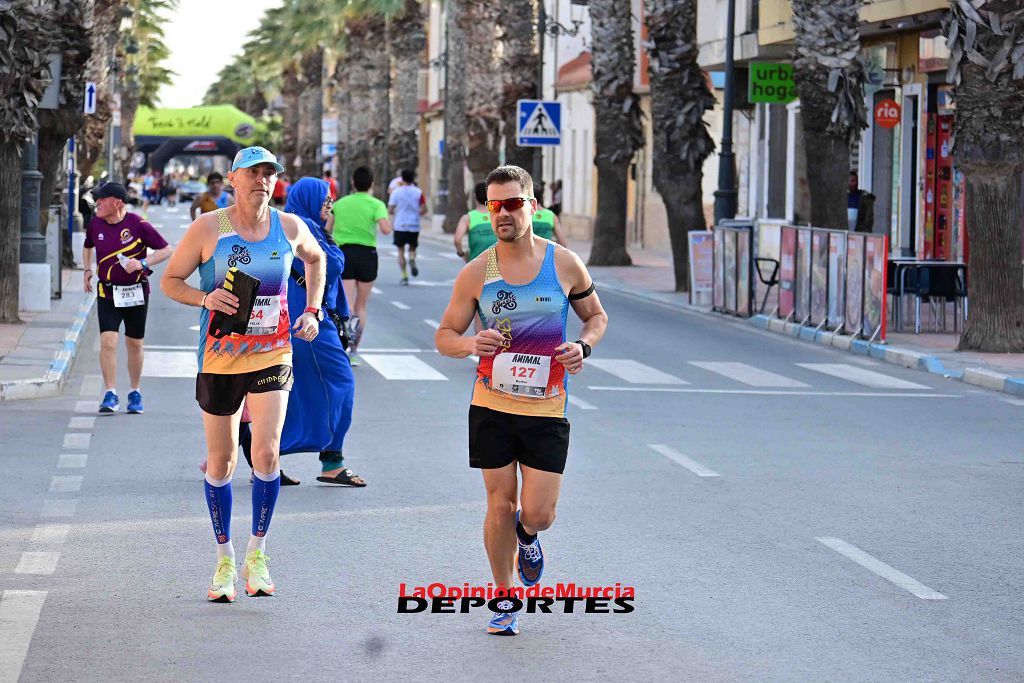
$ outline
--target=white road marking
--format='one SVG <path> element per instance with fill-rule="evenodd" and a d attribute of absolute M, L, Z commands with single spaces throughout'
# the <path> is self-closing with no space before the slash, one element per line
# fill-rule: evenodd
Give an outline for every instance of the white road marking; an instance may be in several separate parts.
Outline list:
<path fill-rule="evenodd" d="M 51 480 L 49 492 L 75 492 L 80 491 L 84 475 L 54 475 Z"/>
<path fill-rule="evenodd" d="M 87 433 L 66 433 L 64 438 L 63 447 L 67 449 L 88 449 L 90 444 L 91 434 Z"/>
<path fill-rule="evenodd" d="M 41 517 L 47 518 L 72 517 L 76 514 L 78 500 L 45 500 L 43 506 Z"/>
<path fill-rule="evenodd" d="M 946 600 L 946 596 L 934 590 L 856 547 L 838 538 L 821 537 L 816 540 L 886 580 L 922 599 L 929 600 Z"/>
<path fill-rule="evenodd" d="M 432 351 L 428 349 L 412 348 L 396 348 L 374 347 L 368 347 L 364 348 L 360 347 L 359 349 L 360 353 L 399 353 L 403 354 L 414 353 L 422 353 Z"/>
<path fill-rule="evenodd" d="M 198 364 L 196 352 L 174 351 L 151 351 L 146 354 L 143 376 L 150 377 L 173 378 L 195 378 L 198 370 Z"/>
<path fill-rule="evenodd" d="M 415 280 L 410 282 L 410 286 L 429 287 L 451 287 L 454 283 L 454 279 L 441 281 Z"/>
<path fill-rule="evenodd" d="M 85 396 L 91 396 L 100 395 L 102 388 L 102 379 L 100 375 L 86 375 L 83 380 L 80 392 L 80 395 Z"/>
<path fill-rule="evenodd" d="M 747 385 L 756 387 L 777 388 L 805 388 L 810 386 L 802 382 L 795 380 L 739 362 L 711 362 L 691 361 L 690 364 Z"/>
<path fill-rule="evenodd" d="M 632 387 L 587 385 L 588 390 L 603 391 L 649 392 L 658 393 L 745 395 L 770 396 L 844 397 L 899 398 L 963 398 L 959 395 L 941 394 L 867 392 L 841 392 L 807 391 L 761 390 L 753 389 L 745 390 L 657 387 Z"/>
<path fill-rule="evenodd" d="M 480 359 L 479 356 L 470 354 L 472 355 L 467 356 L 466 358 L 475 364 L 479 364 Z"/>
<path fill-rule="evenodd" d="M 23 552 L 19 561 L 15 569 L 15 574 L 51 575 L 55 572 L 56 566 L 61 553 L 48 551 L 42 552 L 29 551 L 31 552 Z"/>
<path fill-rule="evenodd" d="M 31 543 L 36 544 L 63 544 L 70 530 L 70 524 L 40 524 L 35 527 L 31 539 Z"/>
<path fill-rule="evenodd" d="M 1010 404 L 1017 406 L 1024 406 L 1024 400 L 1020 399 L 1004 398 L 1003 401 Z"/>
<path fill-rule="evenodd" d="M 632 384 L 657 384 L 686 385 L 690 383 L 679 378 L 633 360 L 629 359 L 602 359 L 588 359 L 589 364 L 601 370 Z"/>
<path fill-rule="evenodd" d="M 424 319 L 423 322 L 435 329 L 435 330 L 439 328 L 439 322 L 435 320 L 431 319 Z"/>
<path fill-rule="evenodd" d="M 197 349 L 197 345 L 147 345 L 143 348 L 146 352 L 157 351 L 189 351 L 194 354 Z"/>
<path fill-rule="evenodd" d="M 0 596 L 0 681 L 15 681 L 19 679 L 25 658 L 44 603 L 47 595 L 47 591 L 15 590 L 5 590 Z"/>
<path fill-rule="evenodd" d="M 569 404 L 581 410 L 597 410 L 596 406 L 575 396 L 575 395 L 570 394 L 567 399 Z"/>
<path fill-rule="evenodd" d="M 95 401 L 76 401 L 74 412 L 79 413 L 94 413 L 97 411 L 98 405 Z"/>
<path fill-rule="evenodd" d="M 370 290 L 375 294 L 381 294 L 383 293 L 382 290 L 381 290 L 375 286 Z"/>
<path fill-rule="evenodd" d="M 446 259 L 458 261 L 465 263 L 464 259 L 456 254 L 447 252 L 440 252 L 439 256 Z"/>
<path fill-rule="evenodd" d="M 93 417 L 71 417 L 68 425 L 68 429 L 81 429 L 90 430 L 94 428 L 96 417 L 92 416 Z"/>
<path fill-rule="evenodd" d="M 391 301 L 391 304 L 400 310 L 410 310 L 411 307 L 399 301 Z"/>
<path fill-rule="evenodd" d="M 693 473 L 700 477 L 717 477 L 721 476 L 716 472 L 693 460 L 687 456 L 666 445 L 660 444 L 648 444 L 649 448 L 689 470 Z"/>
<path fill-rule="evenodd" d="M 193 325 L 195 326 L 190 326 L 189 329 L 191 331 L 199 331 L 200 327 L 199 325 Z"/>
<path fill-rule="evenodd" d="M 884 389 L 911 389 L 930 390 L 927 386 L 903 380 L 880 373 L 846 364 L 812 363 L 796 363 L 801 367 L 869 387 Z"/>
<path fill-rule="evenodd" d="M 359 353 L 361 358 L 388 380 L 425 380 L 446 381 L 448 378 L 415 356 L 409 355 L 378 355 Z"/>
<path fill-rule="evenodd" d="M 62 469 L 77 468 L 84 468 L 86 465 L 88 454 L 82 454 L 62 453 L 59 458 L 58 467 Z"/>

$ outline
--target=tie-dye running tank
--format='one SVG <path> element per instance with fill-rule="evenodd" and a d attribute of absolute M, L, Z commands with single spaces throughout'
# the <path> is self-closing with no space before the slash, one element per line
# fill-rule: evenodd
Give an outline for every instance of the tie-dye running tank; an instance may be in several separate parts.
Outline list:
<path fill-rule="evenodd" d="M 199 373 L 234 374 L 251 372 L 282 364 L 290 364 L 292 357 L 289 333 L 290 320 L 287 299 L 287 287 L 293 256 L 292 248 L 283 231 L 278 210 L 271 209 L 270 229 L 266 238 L 258 242 L 245 241 L 236 232 L 225 209 L 216 210 L 219 230 L 218 242 L 213 256 L 199 266 L 201 291 L 210 292 L 222 286 L 228 269 L 234 267 L 260 280 L 258 295 L 246 333 L 214 338 L 208 330 L 213 313 L 205 308 L 201 309 L 198 360 Z"/>
<path fill-rule="evenodd" d="M 567 375 L 563 366 L 554 359 L 555 349 L 565 342 L 568 300 L 557 277 L 554 258 L 555 244 L 548 244 L 542 267 L 534 280 L 526 285 L 512 285 L 504 281 L 498 268 L 496 248 L 488 249 L 485 280 L 480 298 L 478 312 L 484 327 L 498 331 L 504 336 L 504 348 L 492 358 L 480 358 L 471 404 L 503 412 L 527 416 L 564 417 L 566 409 Z"/>

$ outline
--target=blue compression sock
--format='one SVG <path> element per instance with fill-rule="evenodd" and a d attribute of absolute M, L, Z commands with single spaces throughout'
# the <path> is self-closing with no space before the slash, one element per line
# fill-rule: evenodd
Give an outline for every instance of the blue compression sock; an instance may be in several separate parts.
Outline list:
<path fill-rule="evenodd" d="M 222 480 L 215 480 L 207 473 L 204 484 L 205 495 L 216 540 L 219 545 L 229 544 L 231 539 L 230 530 L 230 524 L 232 505 L 232 489 L 230 476 Z"/>
<path fill-rule="evenodd" d="M 254 470 L 252 494 L 252 507 L 253 511 L 252 524 L 252 536 L 259 538 L 265 537 L 269 527 L 280 489 L 280 471 L 279 469 L 272 475 Z"/>

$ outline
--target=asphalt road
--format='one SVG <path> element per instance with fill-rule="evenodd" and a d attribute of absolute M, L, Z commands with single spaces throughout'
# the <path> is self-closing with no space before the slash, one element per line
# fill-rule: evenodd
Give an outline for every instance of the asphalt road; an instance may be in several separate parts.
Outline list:
<path fill-rule="evenodd" d="M 474 364 L 438 356 L 431 341 L 459 264 L 444 246 L 425 243 L 419 281 L 401 288 L 390 247 L 385 247 L 357 381 L 356 415 L 345 449 L 347 463 L 370 483 L 360 491 L 316 484 L 316 455 L 286 456 L 283 468 L 304 483 L 282 491 L 267 544 L 278 596 L 211 605 L 204 596 L 216 557 L 197 464 L 206 456 L 194 397 L 195 312 L 154 295 L 148 332 L 144 415 L 93 418 L 100 399 L 95 322 L 63 398 L 0 404 L 0 681 L 195 680 L 479 680 L 492 677 L 538 680 L 1021 680 L 1024 676 L 1022 581 L 1022 406 L 999 394 L 754 330 L 748 325 L 664 307 L 607 291 L 600 293 L 611 318 L 608 336 L 571 386 L 572 445 L 556 524 L 542 536 L 547 554 L 545 581 L 636 587 L 635 611 L 627 614 L 526 614 L 518 638 L 489 638 L 483 608 L 464 614 L 397 614 L 399 584 L 484 585 L 490 578 L 481 538 L 484 498 L 480 475 L 467 467 L 466 418 Z M 234 541 L 243 551 L 251 511 L 244 462 L 235 478 Z M 155 208 L 150 217 L 172 242 L 181 237 L 187 213 Z M 122 364 L 120 394 L 129 389 Z"/>

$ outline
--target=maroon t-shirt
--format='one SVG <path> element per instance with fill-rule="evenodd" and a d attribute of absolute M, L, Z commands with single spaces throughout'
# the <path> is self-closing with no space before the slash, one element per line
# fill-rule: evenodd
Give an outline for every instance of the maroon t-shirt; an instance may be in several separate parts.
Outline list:
<path fill-rule="evenodd" d="M 112 298 L 112 293 L 107 285 L 131 285 L 142 281 L 144 290 L 148 296 L 149 290 L 147 276 L 151 271 L 142 270 L 131 273 L 126 272 L 121 266 L 117 257 L 121 253 L 127 258 L 145 259 L 148 249 L 161 249 L 169 245 L 152 225 L 134 213 L 126 213 L 125 218 L 119 223 L 111 224 L 98 217 L 94 217 L 90 222 L 86 231 L 84 247 L 96 249 L 96 273 L 99 280 L 98 295 L 103 298 Z"/>

